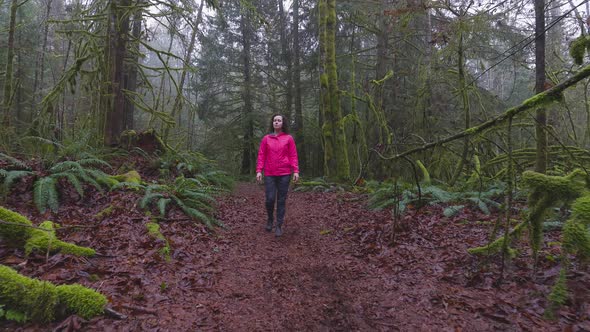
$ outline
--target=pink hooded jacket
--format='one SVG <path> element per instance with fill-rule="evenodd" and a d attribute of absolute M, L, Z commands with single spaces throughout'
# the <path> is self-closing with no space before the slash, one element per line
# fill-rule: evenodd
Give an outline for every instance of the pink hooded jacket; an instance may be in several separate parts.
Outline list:
<path fill-rule="evenodd" d="M 258 155 L 256 173 L 264 171 L 264 176 L 277 176 L 288 175 L 299 172 L 298 163 L 298 156 L 294 140 L 291 135 L 282 132 L 277 135 L 269 134 L 264 136 L 261 141 Z"/>

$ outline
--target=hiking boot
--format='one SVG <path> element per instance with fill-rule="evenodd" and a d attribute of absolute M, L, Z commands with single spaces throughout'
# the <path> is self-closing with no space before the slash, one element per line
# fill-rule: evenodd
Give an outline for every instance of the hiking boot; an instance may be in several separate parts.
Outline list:
<path fill-rule="evenodd" d="M 282 230 L 282 226 L 281 225 L 277 225 L 276 228 L 275 232 L 275 236 L 278 237 L 282 236 L 283 232 Z"/>
<path fill-rule="evenodd" d="M 272 220 L 268 220 L 266 225 L 265 229 L 267 232 L 271 232 L 272 230 L 273 222 Z"/>

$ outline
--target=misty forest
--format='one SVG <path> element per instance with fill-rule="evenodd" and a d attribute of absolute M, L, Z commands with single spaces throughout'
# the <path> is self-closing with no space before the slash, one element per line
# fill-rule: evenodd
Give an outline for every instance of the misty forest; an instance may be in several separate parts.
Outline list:
<path fill-rule="evenodd" d="M 590 331 L 590 1 L 581 0 L 0 0 L 0 331 L 263 331 Z M 293 140 L 297 158 L 268 160 L 261 179 L 260 159 L 267 140 Z M 288 179 L 277 191 L 277 225 L 268 220 L 270 178 Z M 291 162 L 292 174 L 272 175 L 269 162 Z M 278 216 L 286 199 L 285 221 Z M 276 113 L 283 123 L 273 128 Z"/>

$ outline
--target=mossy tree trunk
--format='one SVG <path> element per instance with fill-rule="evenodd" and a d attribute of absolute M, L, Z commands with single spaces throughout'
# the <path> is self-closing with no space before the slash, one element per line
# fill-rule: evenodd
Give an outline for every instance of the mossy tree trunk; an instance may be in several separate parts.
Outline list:
<path fill-rule="evenodd" d="M 131 51 L 128 57 L 130 61 L 125 66 L 125 88 L 129 91 L 134 92 L 137 88 L 138 65 L 139 61 L 139 47 L 141 35 L 141 30 L 143 11 L 141 6 L 144 2 L 144 0 L 138 0 L 138 6 L 135 10 L 132 28 L 132 41 L 129 42 Z M 125 106 L 124 129 L 129 130 L 134 129 L 134 120 L 135 106 L 131 98 L 134 98 L 128 95 L 125 99 Z"/>
<path fill-rule="evenodd" d="M 6 64 L 4 86 L 4 90 L 2 106 L 2 123 L 5 128 L 9 128 L 11 121 L 11 103 L 13 91 L 12 80 L 13 82 L 13 71 L 14 49 L 15 30 L 16 24 L 16 18 L 18 6 L 18 0 L 12 0 L 10 7 L 10 14 L 8 30 L 8 41 L 6 47 Z"/>
<path fill-rule="evenodd" d="M 106 111 L 105 135 L 104 139 L 105 145 L 112 146 L 117 144 L 120 135 L 124 128 L 125 114 L 124 75 L 125 71 L 124 60 L 126 54 L 127 40 L 127 35 L 129 31 L 129 12 L 130 0 L 113 0 L 111 3 L 110 12 L 108 44 L 108 50 L 110 77 L 110 102 L 111 106 Z"/>
<path fill-rule="evenodd" d="M 292 31 L 293 37 L 293 83 L 294 91 L 293 89 L 295 121 L 296 128 L 295 133 L 295 138 L 297 145 L 300 169 L 304 172 L 306 171 L 307 160 L 304 136 L 303 128 L 304 129 L 302 106 L 301 68 L 300 64 L 299 15 L 299 0 L 293 0 L 293 26 Z"/>
<path fill-rule="evenodd" d="M 464 115 L 464 119 L 465 131 L 471 127 L 471 113 L 467 87 L 466 85 L 464 57 L 462 23 L 459 26 L 459 41 L 457 53 L 458 53 L 458 76 L 459 94 L 461 98 Z M 452 186 L 458 179 L 461 174 L 468 157 L 470 141 L 469 136 L 465 136 L 463 144 L 463 150 L 458 164 L 454 174 L 449 184 Z"/>
<path fill-rule="evenodd" d="M 243 74 L 242 99 L 244 104 L 243 111 L 243 136 L 244 136 L 242 152 L 242 157 L 241 174 L 247 175 L 254 171 L 255 146 L 253 140 L 254 133 L 253 112 L 253 104 L 251 56 L 251 45 L 253 32 L 252 31 L 251 20 L 248 16 L 248 11 L 244 9 L 240 19 L 241 40 L 242 44 Z"/>
<path fill-rule="evenodd" d="M 323 71 L 321 75 L 322 94 L 324 121 L 322 128 L 322 132 L 324 140 L 324 167 L 325 175 L 329 178 L 341 181 L 350 179 L 350 171 L 346 139 L 342 118 L 340 96 L 338 85 L 337 69 L 335 51 L 336 21 L 336 0 L 320 0 L 320 8 L 321 22 L 324 27 L 324 33 L 320 35 L 320 44 L 325 50 L 325 55 L 323 63 Z"/>
<path fill-rule="evenodd" d="M 546 78 L 545 69 L 545 13 L 544 9 L 545 5 L 545 0 L 535 0 L 535 65 L 536 69 L 535 82 L 535 93 L 542 93 L 545 89 L 545 80 Z M 536 111 L 536 122 L 535 126 L 536 138 L 536 145 L 537 149 L 536 156 L 535 171 L 542 173 L 546 172 L 548 160 L 547 134 L 545 130 L 547 123 L 547 117 L 545 107 L 539 107 Z"/>

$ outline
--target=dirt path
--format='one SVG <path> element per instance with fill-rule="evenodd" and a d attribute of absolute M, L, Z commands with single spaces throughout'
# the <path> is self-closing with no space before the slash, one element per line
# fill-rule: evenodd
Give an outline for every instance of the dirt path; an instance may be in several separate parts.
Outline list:
<path fill-rule="evenodd" d="M 44 254 L 29 258 L 20 273 L 58 283 L 80 283 L 99 290 L 107 295 L 114 309 L 128 315 L 126 320 L 117 320 L 103 315 L 85 323 L 73 318 L 49 326 L 0 324 L 0 330 L 46 331 L 61 326 L 63 330 L 108 331 L 483 331 L 507 330 L 580 331 L 590 330 L 590 276 L 582 271 L 569 277 L 573 295 L 556 322 L 544 320 L 545 298 L 559 270 L 556 263 L 548 260 L 541 261 L 538 275 L 531 279 L 530 258 L 524 253 L 513 261 L 502 286 L 494 287 L 492 283 L 498 278 L 496 262 L 483 263 L 465 252 L 467 248 L 486 243 L 492 217 L 467 209 L 452 219 L 441 218 L 442 207 L 407 211 L 403 221 L 408 229 L 399 233 L 395 248 L 387 245 L 391 225 L 389 213 L 368 211 L 361 196 L 348 193 L 289 192 L 284 236 L 278 238 L 264 231 L 265 219 L 263 187 L 255 184 L 239 184 L 233 193 L 220 199 L 216 216 L 227 227 L 212 235 L 177 212 L 159 224 L 172 249 L 171 260 L 165 261 L 160 254 L 163 243 L 150 238 L 144 225 L 151 218 L 135 208 L 136 200 L 119 193 L 59 210 L 61 225 L 89 224 L 88 217 L 110 204 L 116 206 L 115 213 L 99 222 L 93 231 L 71 229 L 61 235 L 63 239 L 95 248 L 102 256 L 86 260 L 57 254 L 46 260 Z M 0 244 L 0 263 L 14 266 L 23 265 L 23 257 Z"/>

